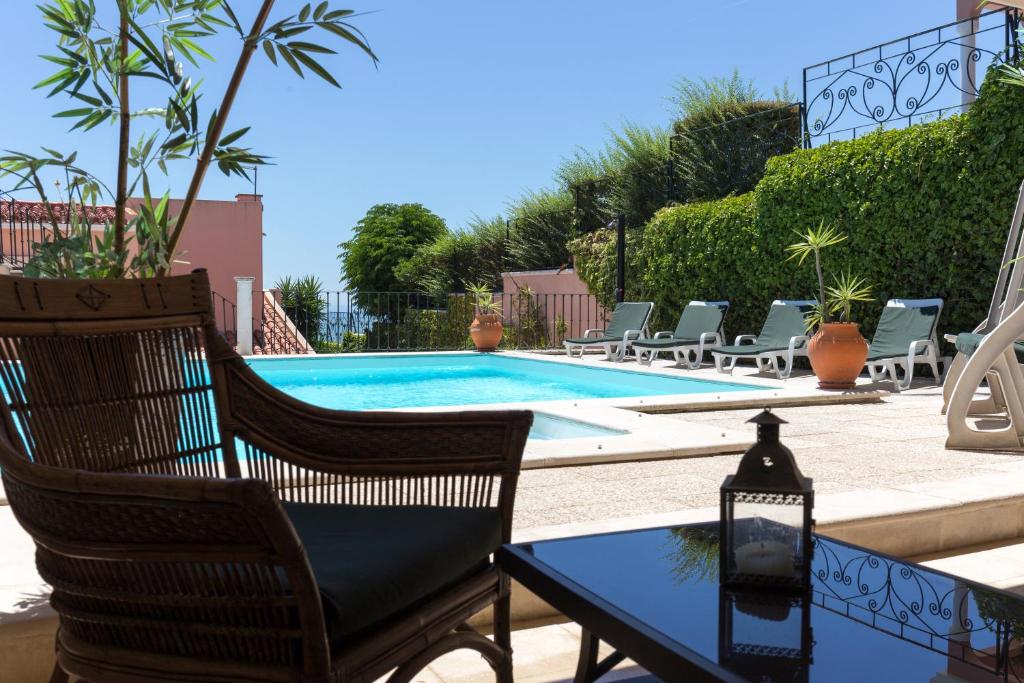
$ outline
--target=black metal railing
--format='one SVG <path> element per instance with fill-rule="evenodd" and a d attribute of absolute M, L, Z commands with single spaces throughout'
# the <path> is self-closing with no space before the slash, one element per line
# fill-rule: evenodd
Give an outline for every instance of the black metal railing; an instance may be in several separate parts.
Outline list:
<path fill-rule="evenodd" d="M 966 110 L 977 96 L 986 71 L 992 63 L 1019 59 L 1018 10 L 1007 9 L 993 11 L 907 36 L 807 67 L 803 70 L 804 146 L 809 147 L 837 140 L 851 139 L 871 130 L 904 127 Z"/>
<path fill-rule="evenodd" d="M 0 263 L 22 269 L 34 254 L 34 244 L 46 242 L 52 239 L 53 231 L 51 226 L 36 216 L 26 208 L 24 203 L 11 200 L 1 200 L 0 205 Z"/>
<path fill-rule="evenodd" d="M 268 302 L 262 311 L 255 312 L 254 343 L 257 353 L 270 354 L 297 353 L 339 353 L 373 351 L 429 351 L 473 349 L 469 328 L 476 313 L 473 297 L 463 293 L 431 294 L 419 292 L 325 292 L 317 299 L 296 304 L 284 302 L 278 291 L 269 290 L 264 298 Z M 566 338 L 582 336 L 587 329 L 605 327 L 607 313 L 596 297 L 588 294 L 545 294 L 524 290 L 514 293 L 494 293 L 494 308 L 500 311 L 504 332 L 500 347 L 507 349 L 558 349 Z M 269 305 L 270 298 L 277 302 L 277 306 Z"/>

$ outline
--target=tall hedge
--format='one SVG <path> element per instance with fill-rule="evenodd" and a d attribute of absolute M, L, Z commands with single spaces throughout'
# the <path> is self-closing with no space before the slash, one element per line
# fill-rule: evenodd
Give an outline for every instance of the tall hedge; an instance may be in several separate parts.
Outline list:
<path fill-rule="evenodd" d="M 886 298 L 937 297 L 947 300 L 939 330 L 958 331 L 973 328 L 986 313 L 1018 187 L 1024 175 L 1024 90 L 1000 83 L 997 77 L 988 77 L 977 102 L 965 114 L 901 130 L 877 132 L 852 141 L 840 142 L 773 158 L 753 192 L 733 198 L 661 209 L 646 227 L 631 234 L 628 261 L 627 297 L 656 301 L 656 326 L 669 327 L 687 300 L 726 298 L 734 303 L 726 322 L 728 334 L 757 332 L 772 298 L 811 297 L 815 279 L 809 263 L 801 268 L 785 261 L 784 246 L 796 240 L 793 232 L 824 221 L 836 223 L 850 239 L 826 253 L 825 264 L 832 272 L 845 268 L 866 277 L 875 287 L 877 302 L 859 307 L 855 314 L 869 336 Z M 609 296 L 614 275 L 613 236 L 605 232 L 571 243 L 578 270 L 593 291 Z"/>

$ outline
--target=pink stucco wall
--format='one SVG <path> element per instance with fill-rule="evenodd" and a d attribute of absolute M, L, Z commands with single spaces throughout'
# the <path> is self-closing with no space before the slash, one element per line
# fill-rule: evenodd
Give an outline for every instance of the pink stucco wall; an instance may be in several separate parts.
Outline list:
<path fill-rule="evenodd" d="M 262 244 L 263 240 L 262 218 L 263 208 L 260 195 L 237 195 L 236 201 L 198 200 L 194 206 L 180 244 L 178 258 L 172 269 L 172 274 L 185 274 L 196 268 L 207 268 L 212 290 L 233 301 L 235 292 L 234 276 L 253 276 L 253 291 L 263 290 Z M 173 216 L 180 208 L 182 200 L 171 200 L 169 209 Z"/>
<path fill-rule="evenodd" d="M 587 287 L 571 268 L 562 270 L 519 271 L 503 273 L 503 315 L 506 320 L 514 321 L 518 316 L 519 303 L 517 299 L 520 289 L 527 288 L 534 294 L 534 301 L 547 325 L 549 340 L 559 336 L 578 337 L 590 328 L 604 328 L 607 312 L 589 292 Z M 560 318 L 565 324 L 565 335 L 557 334 L 556 325 Z"/>

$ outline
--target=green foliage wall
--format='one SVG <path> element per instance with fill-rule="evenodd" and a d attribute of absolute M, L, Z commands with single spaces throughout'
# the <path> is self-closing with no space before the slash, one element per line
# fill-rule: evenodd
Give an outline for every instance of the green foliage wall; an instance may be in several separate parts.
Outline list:
<path fill-rule="evenodd" d="M 785 261 L 784 247 L 797 239 L 793 231 L 828 220 L 850 235 L 848 241 L 825 254 L 825 266 L 833 272 L 847 268 L 874 283 L 877 300 L 853 311 L 869 337 L 885 299 L 941 296 L 947 301 L 939 331 L 971 330 L 986 313 L 1019 184 L 1024 175 L 1024 91 L 988 77 L 979 99 L 966 114 L 901 130 L 874 133 L 857 139 L 773 158 L 753 192 L 722 200 L 663 208 L 645 228 L 632 231 L 628 253 L 627 297 L 655 300 L 657 328 L 670 327 L 688 299 L 729 299 L 733 305 L 725 324 L 729 335 L 758 331 L 771 299 L 811 297 L 815 279 L 809 263 L 801 267 Z M 578 270 L 592 291 L 609 298 L 614 277 L 614 237 L 607 231 L 571 242 Z"/>
<path fill-rule="evenodd" d="M 775 156 L 791 152 L 800 147 L 800 107 L 775 100 L 759 100 L 748 102 L 732 102 L 699 111 L 675 123 L 673 129 L 674 187 L 680 200 L 689 202 L 710 200 L 751 191 L 764 174 L 766 161 Z"/>

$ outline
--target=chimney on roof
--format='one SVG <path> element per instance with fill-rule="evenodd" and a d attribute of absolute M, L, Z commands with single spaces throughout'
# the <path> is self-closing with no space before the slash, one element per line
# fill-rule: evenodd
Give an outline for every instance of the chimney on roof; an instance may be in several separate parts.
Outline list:
<path fill-rule="evenodd" d="M 235 198 L 237 202 L 257 202 L 261 203 L 263 194 L 241 193 L 243 194 L 236 194 Z"/>

